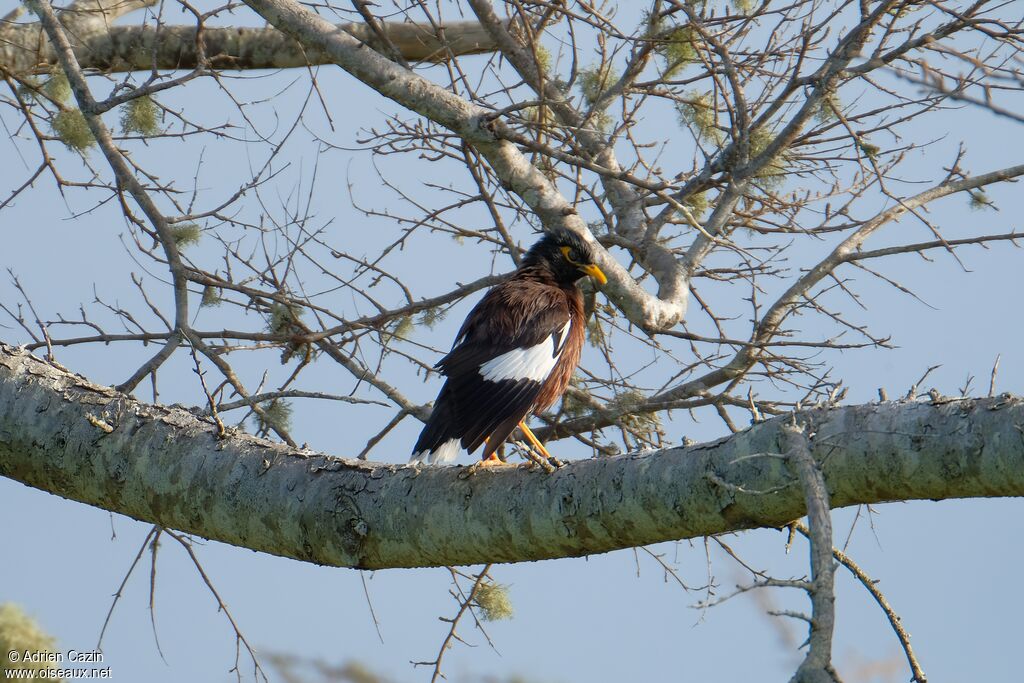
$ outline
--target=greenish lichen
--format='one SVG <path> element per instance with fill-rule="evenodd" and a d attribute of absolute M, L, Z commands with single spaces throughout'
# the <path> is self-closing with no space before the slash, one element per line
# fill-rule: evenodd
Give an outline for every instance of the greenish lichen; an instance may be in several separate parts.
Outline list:
<path fill-rule="evenodd" d="M 159 108 L 153 99 L 147 95 L 130 100 L 121 106 L 121 126 L 124 134 L 135 133 L 145 136 L 150 136 L 160 132 L 159 123 Z"/>
<path fill-rule="evenodd" d="M 203 290 L 200 306 L 205 307 L 210 307 L 219 306 L 223 301 L 221 289 L 213 286 L 214 285 L 206 285 Z"/>
<path fill-rule="evenodd" d="M 821 124 L 827 124 L 837 120 L 841 104 L 839 97 L 833 94 L 822 98 L 819 103 L 814 115 L 815 120 Z"/>
<path fill-rule="evenodd" d="M 566 416 L 574 418 L 582 416 L 590 412 L 590 406 L 583 400 L 579 398 L 576 392 L 572 391 L 568 391 L 562 396 L 561 409 Z"/>
<path fill-rule="evenodd" d="M 689 208 L 692 214 L 696 217 L 700 217 L 709 207 L 709 202 L 707 192 L 703 192 L 695 193 L 687 196 L 682 203 Z"/>
<path fill-rule="evenodd" d="M 863 139 L 858 139 L 857 144 L 859 149 L 868 157 L 873 159 L 877 157 L 880 151 L 879 147 L 870 143 Z"/>
<path fill-rule="evenodd" d="M 55 653 L 56 639 L 43 631 L 35 620 L 30 617 L 19 607 L 12 603 L 0 604 L 0 680 L 14 679 L 23 680 L 59 680 L 41 672 L 56 668 L 55 663 L 46 661 L 30 661 L 34 659 L 46 659 L 47 653 Z M 9 657 L 10 652 L 18 653 L 18 657 Z"/>
<path fill-rule="evenodd" d="M 418 323 L 426 326 L 432 330 L 435 326 L 435 325 L 444 319 L 446 315 L 446 312 L 440 308 L 431 308 L 421 312 Z"/>
<path fill-rule="evenodd" d="M 295 337 L 305 331 L 299 326 L 299 320 L 304 312 L 302 308 L 294 304 L 287 305 L 279 302 L 271 304 L 268 325 L 268 331 L 275 335 L 286 337 L 280 342 L 282 347 L 281 364 L 286 363 L 296 356 L 309 360 L 315 355 L 314 347 L 309 343 Z"/>
<path fill-rule="evenodd" d="M 717 143 L 722 141 L 722 131 L 716 126 L 716 114 L 710 94 L 706 93 L 691 92 L 683 100 L 676 102 L 676 108 L 681 124 L 690 129 L 699 140 Z"/>
<path fill-rule="evenodd" d="M 695 60 L 697 55 L 696 33 L 690 25 L 684 25 L 675 28 L 656 44 L 655 51 L 665 60 L 665 68 L 662 74 L 663 78 L 670 79 L 686 66 Z"/>
<path fill-rule="evenodd" d="M 261 404 L 262 414 L 254 412 L 253 416 L 257 435 L 267 435 L 275 425 L 278 429 L 290 430 L 293 410 L 291 403 L 283 399 L 276 399 Z"/>
<path fill-rule="evenodd" d="M 608 405 L 614 409 L 624 411 L 617 420 L 621 425 L 637 432 L 652 432 L 657 430 L 661 423 L 660 416 L 656 413 L 642 409 L 646 401 L 646 396 L 638 390 L 628 390 L 617 395 Z"/>
<path fill-rule="evenodd" d="M 597 317 L 593 315 L 587 322 L 586 326 L 587 340 L 589 345 L 598 349 L 606 340 L 604 329 Z"/>
<path fill-rule="evenodd" d="M 69 149 L 81 152 L 86 150 L 95 144 L 95 139 L 83 114 L 78 108 L 73 109 L 66 109 L 59 112 L 51 119 L 51 126 L 54 133 Z"/>
<path fill-rule="evenodd" d="M 592 106 L 598 101 L 619 78 L 617 73 L 610 63 L 605 62 L 598 66 L 580 70 L 578 80 L 579 87 L 585 101 Z"/>
<path fill-rule="evenodd" d="M 735 11 L 740 14 L 749 15 L 752 11 L 755 5 L 754 0 L 731 0 L 731 3 Z"/>
<path fill-rule="evenodd" d="M 407 315 L 400 317 L 394 327 L 393 336 L 400 339 L 408 339 L 410 336 L 414 328 L 414 322 L 411 316 Z"/>
<path fill-rule="evenodd" d="M 755 176 L 755 184 L 766 191 L 771 191 L 776 189 L 784 183 L 786 177 L 789 160 L 789 154 L 783 149 L 775 155 Z M 764 127 L 753 129 L 749 134 L 750 160 L 754 159 L 761 155 L 771 144 L 775 137 L 774 132 Z"/>
<path fill-rule="evenodd" d="M 62 69 L 58 66 L 54 66 L 50 73 L 49 77 L 42 87 L 43 92 L 53 101 L 59 103 L 64 103 L 71 97 L 71 88 L 66 75 Z"/>
<path fill-rule="evenodd" d="M 181 249 L 198 244 L 202 236 L 202 231 L 199 225 L 192 223 L 183 223 L 171 226 L 171 236 L 178 248 Z"/>
<path fill-rule="evenodd" d="M 581 70 L 577 82 L 585 102 L 593 108 L 598 102 L 619 79 L 619 75 L 610 63 L 606 62 L 596 67 Z M 613 122 L 601 106 L 600 110 L 592 111 L 589 117 L 590 125 L 597 130 L 606 130 Z"/>
<path fill-rule="evenodd" d="M 977 190 L 968 191 L 969 197 L 969 205 L 972 210 L 978 211 L 988 209 L 996 209 L 995 205 L 982 188 Z"/>
<path fill-rule="evenodd" d="M 268 323 L 268 331 L 274 334 L 279 335 L 289 334 L 295 331 L 296 324 L 302 315 L 303 310 L 297 306 L 293 305 L 288 305 L 278 302 L 271 304 L 270 313 L 270 317 Z"/>
<path fill-rule="evenodd" d="M 487 621 L 510 619 L 514 613 L 507 586 L 493 582 L 489 580 L 485 580 L 478 585 L 474 596 L 474 600 L 481 611 L 482 618 Z"/>
<path fill-rule="evenodd" d="M 539 68 L 542 73 L 546 73 L 550 72 L 553 62 L 553 58 L 550 52 L 544 47 L 540 45 L 537 45 L 534 54 Z"/>

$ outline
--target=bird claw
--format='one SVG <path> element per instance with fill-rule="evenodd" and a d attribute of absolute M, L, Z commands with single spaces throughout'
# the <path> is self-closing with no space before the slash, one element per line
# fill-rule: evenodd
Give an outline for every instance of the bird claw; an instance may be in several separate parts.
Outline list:
<path fill-rule="evenodd" d="M 539 467 L 549 473 L 553 473 L 559 468 L 565 466 L 564 462 L 552 456 L 546 456 L 539 454 L 533 449 L 523 442 L 515 442 L 520 448 L 524 458 L 529 462 L 525 463 L 530 467 L 535 466 Z"/>
<path fill-rule="evenodd" d="M 503 467 L 514 467 L 515 465 L 506 462 L 495 456 L 478 461 L 467 467 L 458 475 L 458 479 L 465 479 L 476 474 L 479 471 L 486 468 Z"/>
<path fill-rule="evenodd" d="M 548 461 L 554 469 L 558 469 L 566 466 L 567 463 L 553 456 L 548 457 Z"/>

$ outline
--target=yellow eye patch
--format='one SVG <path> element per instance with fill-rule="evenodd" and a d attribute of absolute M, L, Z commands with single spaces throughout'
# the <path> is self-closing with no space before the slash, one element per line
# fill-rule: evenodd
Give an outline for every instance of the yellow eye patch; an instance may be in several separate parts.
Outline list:
<path fill-rule="evenodd" d="M 579 267 L 583 272 L 596 280 L 601 285 L 607 284 L 607 278 L 597 265 L 591 264 L 582 264 L 572 258 L 570 254 L 573 250 L 568 246 L 561 246 L 560 250 L 563 254 L 564 258 L 570 263 Z"/>

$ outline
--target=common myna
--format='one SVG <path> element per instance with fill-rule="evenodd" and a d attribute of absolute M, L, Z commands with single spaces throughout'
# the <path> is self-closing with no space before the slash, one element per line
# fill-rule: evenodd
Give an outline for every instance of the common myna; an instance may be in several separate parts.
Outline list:
<path fill-rule="evenodd" d="M 579 361 L 583 345 L 585 324 L 582 293 L 575 283 L 586 275 L 604 285 L 608 280 L 593 260 L 592 250 L 578 235 L 564 229 L 547 233 L 529 249 L 513 276 L 488 291 L 466 318 L 449 353 L 434 366 L 446 377 L 431 415 L 413 450 L 412 461 L 442 464 L 454 461 L 462 447 L 471 453 L 485 443 L 482 461 L 499 462 L 495 451 L 518 426 L 547 459 L 551 456 L 523 422 L 529 413 L 540 414 L 562 396 Z"/>

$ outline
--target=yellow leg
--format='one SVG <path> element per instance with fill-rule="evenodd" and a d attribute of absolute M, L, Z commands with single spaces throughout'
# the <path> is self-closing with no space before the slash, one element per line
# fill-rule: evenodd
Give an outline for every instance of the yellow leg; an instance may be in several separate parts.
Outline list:
<path fill-rule="evenodd" d="M 532 445 L 536 447 L 544 457 L 550 460 L 554 460 L 553 456 L 549 453 L 545 447 L 522 420 L 518 425 Z"/>

